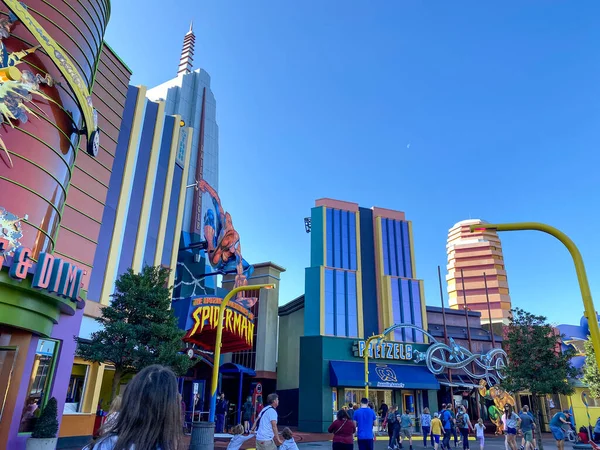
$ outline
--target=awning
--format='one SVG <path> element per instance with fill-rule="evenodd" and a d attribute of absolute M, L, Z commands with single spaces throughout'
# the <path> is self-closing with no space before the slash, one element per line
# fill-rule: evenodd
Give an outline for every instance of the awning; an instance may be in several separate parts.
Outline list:
<path fill-rule="evenodd" d="M 221 365 L 219 369 L 219 373 L 243 373 L 244 375 L 248 375 L 252 377 L 256 376 L 256 372 L 252 369 L 238 364 L 232 363 L 226 363 Z"/>
<path fill-rule="evenodd" d="M 440 385 L 451 387 L 461 387 L 471 389 L 479 389 L 480 385 L 477 382 L 467 375 L 459 375 L 453 374 L 451 382 L 446 374 L 440 374 L 437 378 Z"/>
<path fill-rule="evenodd" d="M 369 363 L 369 382 L 371 387 L 376 388 L 401 389 L 412 389 L 435 390 L 439 389 L 439 384 L 435 376 L 424 366 Z M 330 361 L 330 385 L 333 387 L 364 387 L 364 363 L 347 361 Z"/>

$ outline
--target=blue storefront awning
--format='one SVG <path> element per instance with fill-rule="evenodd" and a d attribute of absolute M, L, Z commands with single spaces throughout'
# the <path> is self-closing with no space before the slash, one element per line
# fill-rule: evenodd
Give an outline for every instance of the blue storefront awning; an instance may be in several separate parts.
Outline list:
<path fill-rule="evenodd" d="M 435 376 L 424 366 L 389 364 L 369 363 L 369 386 L 373 388 L 398 389 L 410 389 L 435 390 L 439 389 L 439 383 Z M 364 363 L 348 361 L 330 361 L 330 385 L 333 387 L 364 387 Z"/>
<path fill-rule="evenodd" d="M 221 365 L 219 369 L 220 373 L 227 373 L 225 374 L 234 373 L 238 373 L 246 375 L 253 377 L 256 376 L 256 372 L 252 369 L 238 364 L 232 363 L 226 363 Z"/>

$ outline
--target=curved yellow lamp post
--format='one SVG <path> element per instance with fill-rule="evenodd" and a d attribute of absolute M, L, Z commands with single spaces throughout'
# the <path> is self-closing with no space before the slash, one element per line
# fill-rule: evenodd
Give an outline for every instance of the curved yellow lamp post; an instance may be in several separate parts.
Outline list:
<path fill-rule="evenodd" d="M 214 355 L 213 374 L 212 372 L 211 400 L 209 412 L 209 422 L 214 422 L 216 406 L 216 400 L 218 384 L 219 369 L 219 365 L 221 353 L 224 314 L 226 306 L 233 297 L 240 292 L 247 291 L 252 291 L 259 290 L 263 288 L 268 289 L 275 289 L 275 284 L 262 284 L 258 285 L 239 286 L 233 289 L 227 294 L 220 305 L 217 326 Z"/>
<path fill-rule="evenodd" d="M 374 335 L 368 338 L 365 343 L 365 346 L 363 355 L 365 367 L 364 369 L 365 383 L 365 398 L 369 399 L 368 398 L 369 390 L 369 378 L 368 380 L 369 372 L 368 367 L 369 351 L 369 347 L 372 341 L 378 339 L 383 339 L 385 334 L 380 334 L 378 335 Z"/>
<path fill-rule="evenodd" d="M 516 231 L 531 230 L 544 232 L 555 237 L 567 248 L 570 253 L 574 263 L 584 306 L 585 313 L 584 314 L 588 321 L 590 336 L 594 347 L 596 360 L 600 367 L 600 330 L 594 305 L 584 264 L 580 251 L 571 239 L 565 234 L 559 230 L 551 226 L 542 223 L 534 222 L 523 222 L 519 223 L 491 224 L 482 223 L 469 226 L 472 233 L 477 230 L 490 229 L 498 231 Z"/>

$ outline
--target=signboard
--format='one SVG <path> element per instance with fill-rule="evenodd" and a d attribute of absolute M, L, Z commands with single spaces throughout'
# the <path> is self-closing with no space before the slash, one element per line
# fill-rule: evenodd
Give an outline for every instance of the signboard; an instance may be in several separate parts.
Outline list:
<path fill-rule="evenodd" d="M 176 158 L 176 162 L 179 166 L 183 167 L 185 162 L 185 158 L 187 138 L 188 133 L 186 128 L 182 127 L 180 130 L 178 146 Z"/>
<path fill-rule="evenodd" d="M 426 352 L 430 344 L 385 341 L 378 342 L 371 342 L 368 349 L 369 359 L 376 360 L 402 361 L 415 364 L 422 362 L 417 356 Z M 352 349 L 354 356 L 358 358 L 364 358 L 366 340 L 354 341 Z"/>
<path fill-rule="evenodd" d="M 193 385 L 193 395 L 198 394 L 199 390 L 199 384 L 198 382 L 194 382 Z"/>
<path fill-rule="evenodd" d="M 252 348 L 254 341 L 254 316 L 250 311 L 234 301 L 230 301 L 225 310 L 223 318 L 223 332 L 222 349 L 223 353 L 246 350 Z M 184 339 L 187 342 L 195 343 L 205 350 L 214 351 L 215 340 L 219 314 L 220 303 L 224 300 L 219 297 L 201 297 L 193 300 L 191 304 L 194 308 L 192 313 L 193 325 Z"/>
<path fill-rule="evenodd" d="M 29 273 L 33 273 L 32 287 L 50 292 L 77 302 L 80 297 L 80 293 L 84 271 L 73 264 L 56 257 L 48 253 L 40 253 L 37 265 L 31 258 L 32 250 L 25 247 L 20 247 L 16 249 L 12 260 L 9 264 L 5 257 L 10 245 L 9 241 L 0 237 L 0 267 L 8 263 L 9 267 L 9 275 L 15 279 L 22 280 L 26 278 Z"/>

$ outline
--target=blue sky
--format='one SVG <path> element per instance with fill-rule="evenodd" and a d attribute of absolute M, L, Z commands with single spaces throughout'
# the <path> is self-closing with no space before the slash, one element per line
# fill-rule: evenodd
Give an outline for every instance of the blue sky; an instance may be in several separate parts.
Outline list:
<path fill-rule="evenodd" d="M 472 217 L 498 222 L 542 221 L 562 229 L 578 244 L 585 259 L 596 304 L 600 302 L 600 244 L 598 224 L 600 217 L 600 57 L 599 3 L 595 1 L 417 1 L 288 0 L 218 1 L 181 0 L 170 4 L 156 0 L 115 1 L 106 39 L 134 71 L 132 83 L 153 86 L 172 78 L 176 73 L 183 36 L 193 18 L 196 35 L 195 65 L 211 73 L 220 130 L 220 194 L 240 233 L 244 255 L 250 262 L 273 261 L 287 268 L 281 283 L 282 304 L 304 292 L 304 269 L 309 263 L 309 235 L 305 234 L 303 222 L 317 198 L 328 197 L 404 211 L 413 223 L 418 277 L 424 279 L 427 304 L 440 305 L 436 266 L 446 267 L 446 233 L 455 222 Z M 566 250 L 557 241 L 538 232 L 501 234 L 513 305 L 547 316 L 552 323 L 577 323 L 583 311 L 574 268 Z"/>

